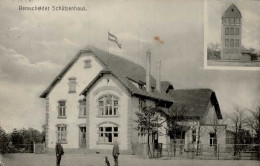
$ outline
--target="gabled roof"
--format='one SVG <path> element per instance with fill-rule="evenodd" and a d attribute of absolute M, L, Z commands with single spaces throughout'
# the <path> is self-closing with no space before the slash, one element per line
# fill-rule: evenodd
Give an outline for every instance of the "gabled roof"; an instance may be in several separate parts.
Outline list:
<path fill-rule="evenodd" d="M 65 74 L 73 65 L 78 59 L 80 55 L 84 52 L 91 51 L 89 50 L 80 50 L 73 58 L 62 70 L 55 78 L 51 83 L 40 96 L 40 98 L 46 98 L 48 95 L 59 81 L 62 79 Z"/>
<path fill-rule="evenodd" d="M 223 13 L 222 17 L 231 17 L 236 18 L 234 17 L 238 18 L 242 18 L 242 16 L 239 10 L 236 6 L 237 5 L 232 4 L 228 7 L 230 8 L 227 8 L 225 12 Z"/>
<path fill-rule="evenodd" d="M 132 95 L 137 95 L 145 97 L 156 100 L 160 100 L 165 101 L 169 103 L 173 103 L 172 98 L 164 92 L 159 92 L 154 88 L 156 83 L 155 79 L 151 76 L 151 85 L 155 91 L 148 93 L 146 90 L 137 88 L 130 80 L 134 80 L 136 82 L 140 82 L 145 83 L 145 76 L 146 72 L 144 68 L 141 66 L 135 63 L 121 57 L 111 54 L 109 54 L 109 60 L 108 57 L 108 53 L 102 50 L 98 49 L 94 47 L 89 47 L 84 50 L 81 50 L 69 63 L 61 72 L 50 85 L 41 95 L 40 97 L 45 98 L 49 94 L 52 89 L 57 83 L 72 66 L 83 52 L 92 52 L 97 59 L 103 64 L 104 68 L 95 79 L 91 81 L 89 85 L 86 85 L 86 87 L 81 93 L 81 94 L 85 94 L 93 85 L 97 80 L 105 74 L 111 74 L 121 81 L 122 84 L 129 90 Z"/>
<path fill-rule="evenodd" d="M 169 111 L 171 111 L 168 113 L 177 114 L 175 113 L 181 114 L 186 117 L 191 117 L 202 118 L 205 114 L 209 103 L 210 101 L 215 108 L 218 119 L 222 119 L 221 111 L 216 97 L 215 92 L 210 89 L 176 89 L 178 90 L 170 91 L 169 93 L 172 98 L 173 98 L 174 102 Z"/>

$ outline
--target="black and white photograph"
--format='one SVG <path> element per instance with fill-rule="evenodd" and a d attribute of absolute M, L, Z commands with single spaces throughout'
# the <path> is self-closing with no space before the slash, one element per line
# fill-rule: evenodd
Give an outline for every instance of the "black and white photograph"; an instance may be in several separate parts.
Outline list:
<path fill-rule="evenodd" d="M 189 165 L 202 166 L 210 165 L 217 166 L 259 166 L 260 156 L 260 35 L 260 1 L 182 0 L 9 0 L 0 0 L 0 166 L 47 166 L 51 165 L 62 166 L 136 166 L 140 165 L 151 166 Z"/>
<path fill-rule="evenodd" d="M 212 69 L 212 68 L 219 69 L 224 68 L 226 69 L 259 70 L 260 64 L 260 11 L 259 13 L 260 1 L 250 0 L 243 1 L 239 0 L 231 0 L 226 1 L 222 0 L 213 0 L 211 1 L 205 1 L 204 13 L 205 19 L 204 25 L 205 31 L 204 30 L 205 40 L 204 51 L 205 61 L 205 68 Z"/>

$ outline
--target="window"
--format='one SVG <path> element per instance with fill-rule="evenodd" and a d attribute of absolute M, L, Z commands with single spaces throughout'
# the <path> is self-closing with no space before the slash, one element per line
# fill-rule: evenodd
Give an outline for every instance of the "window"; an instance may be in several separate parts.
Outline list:
<path fill-rule="evenodd" d="M 79 100 L 79 117 L 86 117 L 86 111 L 87 113 L 86 106 L 86 100 L 82 99 L 84 100 Z"/>
<path fill-rule="evenodd" d="M 146 104 L 146 100 L 141 98 L 139 98 L 139 111 L 141 111 L 144 106 L 145 108 Z"/>
<path fill-rule="evenodd" d="M 60 117 L 61 118 L 66 117 L 66 101 L 65 100 L 62 100 L 58 101 L 58 119 Z"/>
<path fill-rule="evenodd" d="M 225 28 L 225 35 L 229 35 L 229 28 Z"/>
<path fill-rule="evenodd" d="M 239 39 L 236 39 L 236 47 L 239 47 L 240 43 L 239 45 Z"/>
<path fill-rule="evenodd" d="M 195 143 L 196 141 L 196 130 L 192 130 L 192 143 Z"/>
<path fill-rule="evenodd" d="M 230 18 L 225 18 L 225 22 L 228 26 L 230 20 L 228 19 Z"/>
<path fill-rule="evenodd" d="M 234 35 L 234 28 L 231 28 L 230 31 L 230 35 Z"/>
<path fill-rule="evenodd" d="M 99 127 L 99 138 L 98 142 L 101 143 L 105 143 L 103 144 L 110 143 L 115 143 L 113 142 L 117 141 L 118 137 L 118 127 L 116 126 L 101 127 L 103 126 Z"/>
<path fill-rule="evenodd" d="M 76 93 L 76 77 L 70 77 L 69 80 L 69 84 L 68 82 L 69 86 L 69 93 Z"/>
<path fill-rule="evenodd" d="M 105 95 L 100 98 L 99 97 L 98 103 L 99 111 L 99 115 L 104 116 L 109 116 L 118 115 L 118 98 L 116 96 L 112 95 Z"/>
<path fill-rule="evenodd" d="M 61 143 L 67 143 L 67 125 L 63 124 L 58 124 L 57 127 L 57 141 Z"/>
<path fill-rule="evenodd" d="M 239 28 L 236 28 L 236 35 L 239 35 Z"/>
<path fill-rule="evenodd" d="M 84 63 L 84 68 L 91 68 L 91 60 L 89 59 L 87 60 L 85 60 Z"/>
<path fill-rule="evenodd" d="M 233 47 L 234 47 L 234 39 L 231 39 L 230 42 L 230 46 Z"/>
<path fill-rule="evenodd" d="M 228 47 L 229 45 L 229 39 L 225 39 L 225 46 Z"/>
<path fill-rule="evenodd" d="M 235 24 L 238 25 L 240 24 L 240 18 L 235 18 Z"/>
<path fill-rule="evenodd" d="M 142 84 L 138 84 L 139 89 L 144 89 L 144 85 Z"/>
<path fill-rule="evenodd" d="M 212 146 L 216 145 L 216 134 L 214 133 L 210 133 L 210 146 Z"/>
<path fill-rule="evenodd" d="M 138 135 L 139 143 L 146 143 L 146 133 L 144 128 L 142 127 L 141 127 L 138 132 Z"/>
<path fill-rule="evenodd" d="M 235 21 L 235 18 L 230 18 L 230 21 L 231 25 L 234 25 Z"/>

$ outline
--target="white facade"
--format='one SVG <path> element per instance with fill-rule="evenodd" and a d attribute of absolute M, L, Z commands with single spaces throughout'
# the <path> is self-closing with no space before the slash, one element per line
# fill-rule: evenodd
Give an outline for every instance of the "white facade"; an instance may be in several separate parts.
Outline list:
<path fill-rule="evenodd" d="M 49 101 L 49 128 L 48 135 L 49 133 L 48 143 L 48 147 L 53 148 L 55 147 L 57 139 L 57 129 L 56 125 L 63 124 L 67 125 L 67 143 L 62 145 L 65 148 L 79 148 L 79 124 L 86 124 L 86 118 L 79 118 L 79 100 L 84 98 L 78 95 L 96 76 L 103 68 L 101 64 L 97 61 L 93 57 L 90 53 L 84 53 L 86 54 L 81 56 L 78 60 L 73 66 L 63 77 L 57 85 L 52 90 L 48 97 Z M 66 100 L 66 119 L 58 118 L 58 100 Z M 76 77 L 76 93 L 69 93 L 69 85 L 68 85 L 70 77 Z M 91 68 L 84 68 L 85 60 L 91 60 Z"/>
<path fill-rule="evenodd" d="M 100 73 L 107 68 L 92 52 L 85 52 L 80 55 L 68 70 L 62 76 L 56 84 L 55 84 L 46 97 L 46 116 L 47 132 L 46 137 L 47 147 L 50 149 L 54 149 L 57 141 L 60 141 L 65 149 L 84 149 L 95 152 L 102 151 L 111 150 L 114 142 L 118 141 L 121 150 L 130 152 L 131 150 L 132 143 L 138 143 L 139 140 L 138 135 L 135 112 L 139 110 L 139 97 L 133 96 L 116 76 L 111 73 L 106 73 L 101 76 Z M 83 109 L 85 112 L 85 116 L 80 115 L 80 104 L 83 100 L 85 104 Z M 113 97 L 111 107 L 106 105 L 107 98 Z M 88 86 L 90 87 L 85 96 L 79 94 Z M 149 105 L 155 105 L 155 101 L 148 100 L 145 102 Z M 112 112 L 107 114 L 103 111 L 107 110 Z"/>

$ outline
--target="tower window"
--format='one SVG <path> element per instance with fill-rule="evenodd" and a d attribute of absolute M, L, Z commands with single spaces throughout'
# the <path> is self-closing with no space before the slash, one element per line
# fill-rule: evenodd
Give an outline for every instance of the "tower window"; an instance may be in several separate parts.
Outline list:
<path fill-rule="evenodd" d="M 225 28 L 225 35 L 229 35 L 229 28 Z"/>
<path fill-rule="evenodd" d="M 234 12 L 234 9 L 231 9 L 232 12 Z"/>
<path fill-rule="evenodd" d="M 235 18 L 230 18 L 230 21 L 231 25 L 234 25 L 235 21 Z"/>
<path fill-rule="evenodd" d="M 234 28 L 231 28 L 230 31 L 230 35 L 234 35 Z"/>
<path fill-rule="evenodd" d="M 240 18 L 236 18 L 235 21 L 236 25 L 239 25 L 240 23 Z"/>
<path fill-rule="evenodd" d="M 239 47 L 240 43 L 239 45 L 239 39 L 236 39 L 236 47 Z"/>
<path fill-rule="evenodd" d="M 225 18 L 225 22 L 228 26 L 230 20 L 228 19 L 230 18 Z"/>
<path fill-rule="evenodd" d="M 241 34 L 239 32 L 239 28 L 236 28 L 236 35 L 237 35 Z"/>
<path fill-rule="evenodd" d="M 225 39 L 225 46 L 228 47 L 229 45 L 229 39 Z"/>
<path fill-rule="evenodd" d="M 231 39 L 230 42 L 230 46 L 233 47 L 234 47 L 234 39 Z"/>

